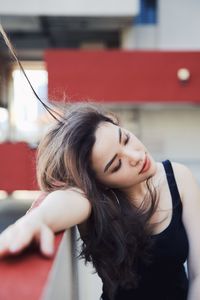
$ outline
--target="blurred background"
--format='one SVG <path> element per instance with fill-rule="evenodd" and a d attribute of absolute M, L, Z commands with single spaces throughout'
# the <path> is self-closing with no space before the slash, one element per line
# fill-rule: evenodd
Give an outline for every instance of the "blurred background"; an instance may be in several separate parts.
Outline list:
<path fill-rule="evenodd" d="M 41 1 L 7 0 L 0 6 L 0 21 L 17 51 L 18 55 L 35 90 L 47 104 L 89 100 L 101 103 L 119 115 L 123 125 L 133 131 L 143 142 L 157 160 L 168 159 L 186 164 L 193 172 L 200 184 L 200 141 L 199 137 L 200 117 L 200 2 L 196 0 L 86 0 L 82 1 L 46 0 Z M 38 142 L 45 131 L 53 121 L 34 96 L 17 65 L 13 60 L 2 38 L 0 44 L 0 174 L 1 224 L 1 230 L 18 217 L 22 215 L 39 194 L 35 176 L 35 153 Z M 79 299 L 96 300 L 101 291 L 101 283 L 97 275 L 91 275 L 91 266 L 86 267 L 80 261 L 78 265 L 79 283 L 78 282 Z"/>

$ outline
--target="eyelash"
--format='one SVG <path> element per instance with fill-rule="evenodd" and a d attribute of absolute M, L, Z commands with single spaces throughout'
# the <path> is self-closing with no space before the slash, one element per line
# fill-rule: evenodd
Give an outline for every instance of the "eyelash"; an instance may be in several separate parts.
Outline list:
<path fill-rule="evenodd" d="M 128 134 L 126 134 L 126 139 L 124 143 L 125 146 L 129 141 L 130 137 L 130 135 Z"/>
<path fill-rule="evenodd" d="M 120 158 L 119 163 L 112 171 L 112 173 L 116 172 L 120 169 L 121 165 L 121 160 Z M 126 140 L 124 141 L 124 145 L 127 145 L 128 141 L 129 143 L 130 135 L 128 134 L 126 134 Z"/>
<path fill-rule="evenodd" d="M 116 172 L 120 169 L 121 165 L 121 160 L 120 158 L 119 163 L 112 171 L 112 173 Z"/>

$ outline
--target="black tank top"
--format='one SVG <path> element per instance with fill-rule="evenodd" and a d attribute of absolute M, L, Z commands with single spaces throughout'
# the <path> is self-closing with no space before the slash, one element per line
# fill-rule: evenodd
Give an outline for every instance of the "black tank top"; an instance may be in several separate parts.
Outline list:
<path fill-rule="evenodd" d="M 182 221 L 182 204 L 171 164 L 169 160 L 167 160 L 161 163 L 163 163 L 171 195 L 173 207 L 171 222 L 165 230 L 158 234 L 152 235 L 152 238 L 154 242 L 153 249 L 153 258 L 152 263 L 148 266 L 141 264 L 138 271 L 140 277 L 139 286 L 135 289 L 125 290 L 119 288 L 115 297 L 114 300 L 187 300 L 188 285 L 188 281 L 185 269 L 183 265 L 187 258 L 189 246 L 187 236 Z M 103 289 L 102 300 L 110 300 Z"/>

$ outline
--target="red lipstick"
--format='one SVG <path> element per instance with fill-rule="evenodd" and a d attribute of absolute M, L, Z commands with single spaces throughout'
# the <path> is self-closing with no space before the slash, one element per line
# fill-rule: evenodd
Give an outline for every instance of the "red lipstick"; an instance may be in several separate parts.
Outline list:
<path fill-rule="evenodd" d="M 149 159 L 147 155 L 146 155 L 144 163 L 141 170 L 140 170 L 139 174 L 142 174 L 148 171 L 151 165 L 150 159 Z"/>

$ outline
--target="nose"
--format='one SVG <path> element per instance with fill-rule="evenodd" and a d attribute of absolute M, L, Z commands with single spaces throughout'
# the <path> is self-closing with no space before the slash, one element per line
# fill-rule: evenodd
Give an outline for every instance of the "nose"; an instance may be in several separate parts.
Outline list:
<path fill-rule="evenodd" d="M 135 166 L 140 162 L 144 160 L 144 152 L 140 151 L 142 150 L 127 149 L 124 151 L 124 155 L 128 161 L 131 166 Z"/>

